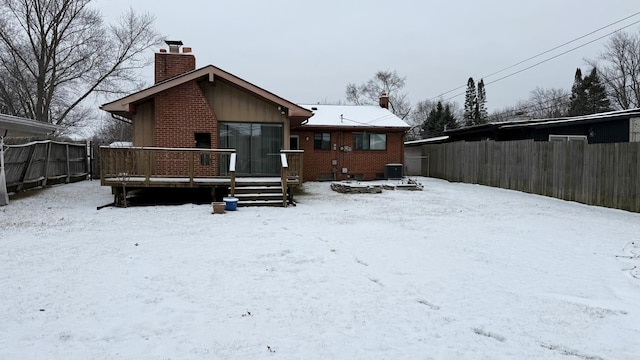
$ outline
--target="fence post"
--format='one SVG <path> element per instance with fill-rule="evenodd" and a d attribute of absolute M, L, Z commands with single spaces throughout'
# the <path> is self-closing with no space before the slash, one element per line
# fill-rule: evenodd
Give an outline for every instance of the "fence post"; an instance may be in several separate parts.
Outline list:
<path fill-rule="evenodd" d="M 67 177 L 65 183 L 69 183 L 70 182 L 71 174 L 70 163 L 70 159 L 69 144 L 66 144 L 66 171 Z"/>
<path fill-rule="evenodd" d="M 49 166 L 51 152 L 51 148 L 53 145 L 50 139 L 47 143 L 47 148 L 45 161 L 44 172 L 44 178 L 43 182 L 42 187 L 46 187 L 48 182 Z M 31 160 L 35 153 L 35 148 L 38 145 L 33 145 L 33 149 L 34 151 L 31 152 L 30 156 L 29 167 L 31 164 Z"/>
<path fill-rule="evenodd" d="M 0 206 L 5 206 L 9 204 L 8 191 L 7 192 L 4 164 L 4 136 L 0 134 Z"/>

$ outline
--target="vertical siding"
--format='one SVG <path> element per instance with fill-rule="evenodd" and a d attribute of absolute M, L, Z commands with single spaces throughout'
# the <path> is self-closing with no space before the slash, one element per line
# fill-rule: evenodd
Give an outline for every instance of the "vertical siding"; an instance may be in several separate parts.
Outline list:
<path fill-rule="evenodd" d="M 218 78 L 213 84 L 206 83 L 202 83 L 201 87 L 209 104 L 214 110 L 218 121 L 225 122 L 277 123 L 283 124 L 283 144 L 284 150 L 289 150 L 290 124 L 286 114 L 282 114 L 277 105 L 267 101 L 228 83 Z"/>
<path fill-rule="evenodd" d="M 134 146 L 155 146 L 154 138 L 155 128 L 154 109 L 153 102 L 147 102 L 136 107 L 136 113 L 133 122 L 133 142 Z"/>

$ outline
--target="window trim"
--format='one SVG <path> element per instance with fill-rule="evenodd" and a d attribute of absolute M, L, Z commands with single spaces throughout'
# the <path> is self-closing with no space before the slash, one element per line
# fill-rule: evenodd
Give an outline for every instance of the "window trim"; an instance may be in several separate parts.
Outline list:
<path fill-rule="evenodd" d="M 387 144 L 388 134 L 379 132 L 368 132 L 365 131 L 361 132 L 353 132 L 353 149 L 356 151 L 387 151 Z M 379 141 L 384 145 L 383 148 L 372 148 L 372 139 L 371 135 L 379 135 L 384 137 L 384 141 Z M 356 140 L 358 136 L 362 136 L 362 141 L 358 141 Z M 358 147 L 359 144 L 361 144 L 362 148 Z"/>
<path fill-rule="evenodd" d="M 331 133 L 329 132 L 315 132 L 314 135 L 314 150 L 321 151 L 330 151 L 331 149 Z M 316 146 L 318 141 L 320 141 L 320 147 Z M 328 139 L 324 139 L 325 135 L 328 135 Z M 320 139 L 317 139 L 318 135 L 320 135 Z M 325 149 L 325 145 L 326 143 L 326 147 Z"/>
<path fill-rule="evenodd" d="M 548 138 L 549 143 L 550 142 L 555 141 L 581 141 L 588 142 L 587 136 L 583 135 L 562 135 L 550 134 Z"/>

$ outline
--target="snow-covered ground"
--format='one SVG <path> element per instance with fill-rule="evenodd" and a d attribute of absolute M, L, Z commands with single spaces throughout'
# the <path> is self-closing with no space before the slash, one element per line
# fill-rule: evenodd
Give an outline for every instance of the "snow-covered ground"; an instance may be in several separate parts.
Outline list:
<path fill-rule="evenodd" d="M 341 194 L 330 190 L 330 183 L 306 183 L 306 195 L 299 196 L 297 208 L 241 208 L 235 212 L 212 215 L 210 205 L 189 205 L 95 209 L 112 201 L 109 189 L 94 181 L 58 186 L 0 208 L 0 359 L 486 359 L 640 359 L 640 214 L 590 206 L 495 188 L 418 178 L 426 186 L 423 192 L 385 191 L 381 194 Z"/>

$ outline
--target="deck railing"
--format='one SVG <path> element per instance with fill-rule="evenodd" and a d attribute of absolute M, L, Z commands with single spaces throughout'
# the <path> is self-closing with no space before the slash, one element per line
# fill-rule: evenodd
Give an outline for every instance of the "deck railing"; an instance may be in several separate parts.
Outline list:
<path fill-rule="evenodd" d="M 287 198 L 289 183 L 294 183 L 298 185 L 302 184 L 303 178 L 303 160 L 304 150 L 282 150 L 280 155 L 281 159 L 281 173 L 283 196 L 283 206 L 287 206 Z"/>
<path fill-rule="evenodd" d="M 235 164 L 230 163 L 231 159 L 235 157 L 235 149 L 170 148 L 152 147 L 100 147 L 101 175 L 101 185 L 107 185 L 108 180 L 122 183 L 131 182 L 141 182 L 147 185 L 154 179 L 183 179 L 191 185 L 198 179 L 235 179 Z"/>
<path fill-rule="evenodd" d="M 281 154 L 285 154 L 288 165 L 286 176 L 289 180 L 293 180 L 299 184 L 302 184 L 303 180 L 303 160 L 304 150 L 281 150 Z"/>

